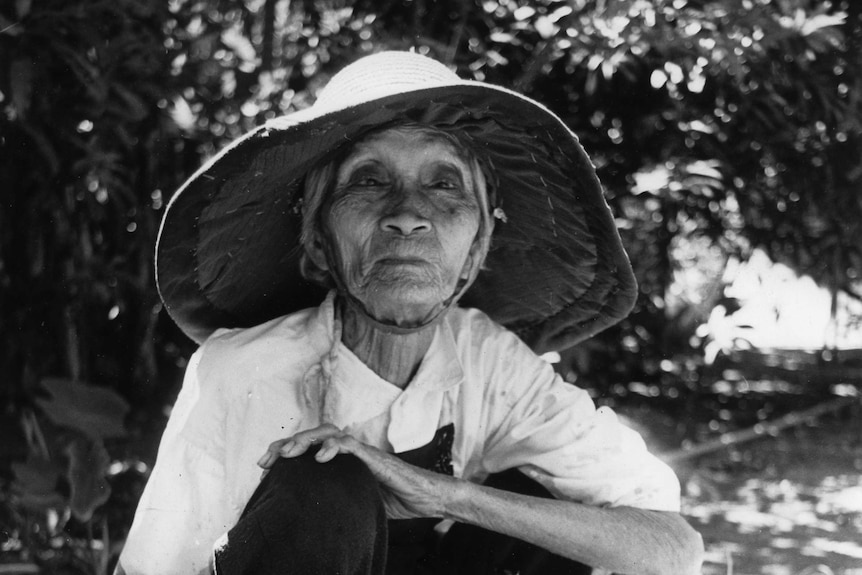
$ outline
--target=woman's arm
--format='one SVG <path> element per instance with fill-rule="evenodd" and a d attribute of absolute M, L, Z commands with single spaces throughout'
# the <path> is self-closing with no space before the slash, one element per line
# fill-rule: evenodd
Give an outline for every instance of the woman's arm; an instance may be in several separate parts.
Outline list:
<path fill-rule="evenodd" d="M 456 487 L 445 490 L 450 496 L 444 497 L 446 517 L 492 530 L 535 544 L 556 554 L 616 573 L 634 574 L 687 575 L 700 574 L 703 546 L 700 535 L 677 513 L 647 510 L 630 507 L 605 508 L 558 500 L 538 498 L 499 490 L 459 480 Z"/>
<path fill-rule="evenodd" d="M 699 573 L 703 550 L 700 536 L 676 513 L 645 510 L 628 507 L 605 508 L 558 500 L 537 498 L 498 490 L 416 468 L 387 453 L 362 443 L 328 424 L 273 443 L 259 462 L 262 467 L 268 468 L 280 457 L 294 457 L 303 453 L 313 444 L 323 444 L 315 458 L 323 464 L 339 453 L 352 453 L 364 461 L 384 487 L 384 497 L 390 517 L 443 517 L 497 531 L 540 546 L 554 553 L 606 570 L 633 575 L 691 575 Z"/>

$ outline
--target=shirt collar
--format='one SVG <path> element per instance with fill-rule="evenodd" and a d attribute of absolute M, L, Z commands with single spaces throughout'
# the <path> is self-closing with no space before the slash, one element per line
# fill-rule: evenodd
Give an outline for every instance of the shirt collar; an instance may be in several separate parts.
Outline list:
<path fill-rule="evenodd" d="M 412 382 L 407 386 L 406 390 L 414 389 L 426 392 L 442 392 L 461 383 L 464 379 L 464 371 L 452 328 L 446 317 L 435 326 L 435 334 L 431 344 Z"/>

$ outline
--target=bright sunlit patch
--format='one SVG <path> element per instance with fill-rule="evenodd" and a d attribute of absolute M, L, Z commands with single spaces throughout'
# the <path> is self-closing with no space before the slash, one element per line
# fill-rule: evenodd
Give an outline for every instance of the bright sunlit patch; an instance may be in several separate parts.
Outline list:
<path fill-rule="evenodd" d="M 730 315 L 722 307 L 716 307 L 705 326 L 698 334 L 706 334 L 716 351 L 753 347 L 761 349 L 783 349 L 816 350 L 831 347 L 839 349 L 854 349 L 862 339 L 862 327 L 853 319 L 862 316 L 862 304 L 841 292 L 838 297 L 834 320 L 830 313 L 832 297 L 828 289 L 819 286 L 808 276 L 799 276 L 789 267 L 771 262 L 764 252 L 757 250 L 747 262 L 727 262 L 724 281 L 729 287 L 725 289 L 725 295 L 737 301 L 741 307 Z"/>
<path fill-rule="evenodd" d="M 851 397 L 857 397 L 861 394 L 859 390 L 855 385 L 849 384 L 837 384 L 831 387 L 831 391 L 834 395 L 838 396 Z"/>
<path fill-rule="evenodd" d="M 862 514 L 862 479 L 844 476 L 828 477 L 821 483 L 822 494 L 817 504 L 817 512 L 822 513 L 839 513 Z"/>
<path fill-rule="evenodd" d="M 773 539 L 771 543 L 774 548 L 781 549 L 791 549 L 795 548 L 798 544 L 797 540 L 790 538 L 778 537 Z"/>
<path fill-rule="evenodd" d="M 856 558 L 862 559 L 862 547 L 857 542 L 843 541 L 835 541 L 823 538 L 813 538 L 803 552 L 807 555 L 809 550 L 813 556 L 823 556 L 827 553 L 834 553 Z"/>
<path fill-rule="evenodd" d="M 657 165 L 650 170 L 638 172 L 633 175 L 635 183 L 632 192 L 636 194 L 651 193 L 655 193 L 667 187 L 670 181 L 670 172 L 666 167 Z"/>
<path fill-rule="evenodd" d="M 701 70 L 696 67 L 691 73 L 687 84 L 687 88 L 693 93 L 701 93 L 705 87 L 706 79 Z"/>
<path fill-rule="evenodd" d="M 173 107 L 170 109 L 169 114 L 176 125 L 183 131 L 189 131 L 193 130 L 197 119 L 196 115 L 193 111 L 188 102 L 182 97 L 177 96 L 173 101 Z"/>
<path fill-rule="evenodd" d="M 107 473 L 109 476 L 113 476 L 132 470 L 143 475 L 147 474 L 149 470 L 147 464 L 139 460 L 116 460 L 111 463 L 108 468 Z"/>

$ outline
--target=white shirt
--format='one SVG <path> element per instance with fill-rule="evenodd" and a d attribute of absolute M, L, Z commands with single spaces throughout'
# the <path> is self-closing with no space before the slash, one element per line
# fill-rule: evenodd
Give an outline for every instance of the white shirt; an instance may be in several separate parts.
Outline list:
<path fill-rule="evenodd" d="M 476 482 L 495 472 L 518 467 L 559 498 L 595 505 L 628 506 L 667 511 L 679 511 L 679 482 L 671 469 L 648 452 L 640 435 L 622 424 L 610 408 L 596 408 L 586 392 L 564 381 L 514 335 L 477 310 L 453 309 L 437 324 L 432 344 L 412 382 L 403 390 L 381 379 L 341 343 L 331 293 L 320 307 L 297 312 L 248 329 L 218 330 L 192 355 L 180 393 L 162 439 L 156 464 L 141 499 L 120 562 L 128 575 L 152 573 L 167 575 L 207 572 L 214 542 L 235 524 L 262 476 L 256 463 L 272 442 L 329 421 L 367 443 L 395 454 L 428 444 L 440 426 L 455 424 L 452 463 L 455 476 Z"/>

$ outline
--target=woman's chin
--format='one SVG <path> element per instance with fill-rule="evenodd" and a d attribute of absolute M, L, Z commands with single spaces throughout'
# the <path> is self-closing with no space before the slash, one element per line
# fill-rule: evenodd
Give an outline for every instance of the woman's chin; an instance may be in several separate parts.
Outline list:
<path fill-rule="evenodd" d="M 421 326 L 434 318 L 444 306 L 445 299 L 440 297 L 439 290 L 414 286 L 410 289 L 376 290 L 370 297 L 360 298 L 367 311 L 375 320 L 388 324 L 406 328 Z"/>

